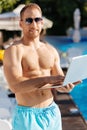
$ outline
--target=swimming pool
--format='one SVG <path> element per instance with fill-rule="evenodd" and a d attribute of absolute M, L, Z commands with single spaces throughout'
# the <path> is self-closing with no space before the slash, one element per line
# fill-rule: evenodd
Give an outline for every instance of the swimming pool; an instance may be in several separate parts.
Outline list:
<path fill-rule="evenodd" d="M 82 52 L 82 54 L 87 54 L 87 38 L 82 38 L 82 40 L 80 42 L 76 43 L 73 42 L 71 38 L 67 37 L 62 37 L 52 36 L 48 36 L 47 35 L 46 40 L 59 50 L 59 51 L 63 52 L 67 52 L 69 50 L 67 49 L 73 48 L 80 49 Z"/>
<path fill-rule="evenodd" d="M 80 39 L 82 40 L 78 43 L 73 43 L 72 39 L 70 38 L 62 37 L 58 37 L 52 36 L 54 37 L 46 37 L 46 40 L 54 46 L 58 50 L 60 54 L 63 54 L 61 58 L 60 56 L 61 60 L 61 61 L 66 62 L 68 62 L 69 65 L 68 59 L 69 61 L 69 57 L 73 58 L 71 57 L 79 55 L 83 55 L 87 54 L 87 38 Z M 86 79 L 84 80 L 83 81 L 83 82 L 75 87 L 70 94 L 72 97 L 75 103 L 79 109 L 83 116 L 86 121 L 87 119 L 87 106 L 86 108 L 87 100 L 87 79 Z M 69 55 L 68 51 L 69 53 L 69 49 L 72 54 L 70 55 Z M 69 66 L 65 66 L 67 65 L 65 64 L 64 63 L 65 67 L 67 67 Z"/>
<path fill-rule="evenodd" d="M 87 103 L 87 79 L 83 80 L 83 84 L 82 82 L 81 84 L 76 86 L 72 91 L 71 93 L 70 93 L 75 103 L 78 107 L 83 116 L 86 121 L 87 121 L 87 105 L 86 107 Z"/>

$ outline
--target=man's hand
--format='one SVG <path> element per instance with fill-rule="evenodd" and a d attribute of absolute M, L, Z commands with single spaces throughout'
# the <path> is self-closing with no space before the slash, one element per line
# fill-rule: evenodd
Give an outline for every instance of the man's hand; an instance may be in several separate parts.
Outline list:
<path fill-rule="evenodd" d="M 57 91 L 62 92 L 68 93 L 68 92 L 72 91 L 73 88 L 77 85 L 81 83 L 83 81 L 78 81 L 76 82 L 67 84 L 66 86 L 63 86 L 56 88 Z"/>
<path fill-rule="evenodd" d="M 49 83 L 53 86 L 57 86 L 62 85 L 64 80 L 65 76 L 58 75 L 56 76 L 51 76 L 50 81 Z"/>
<path fill-rule="evenodd" d="M 43 89 L 52 88 L 53 85 L 54 87 L 57 86 L 62 86 L 63 82 L 65 77 L 60 75 L 56 75 L 58 76 L 47 76 L 46 79 L 49 83 L 46 84 L 39 89 Z"/>

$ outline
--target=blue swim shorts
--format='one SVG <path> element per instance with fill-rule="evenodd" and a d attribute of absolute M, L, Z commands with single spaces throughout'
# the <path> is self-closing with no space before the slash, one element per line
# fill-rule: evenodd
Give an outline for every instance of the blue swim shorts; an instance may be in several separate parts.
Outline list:
<path fill-rule="evenodd" d="M 62 130 L 61 116 L 60 111 L 58 106 L 54 101 L 52 104 L 47 107 L 43 108 L 36 108 L 32 107 L 18 106 L 18 105 L 16 106 L 12 122 L 12 125 L 13 129 L 11 130 Z"/>

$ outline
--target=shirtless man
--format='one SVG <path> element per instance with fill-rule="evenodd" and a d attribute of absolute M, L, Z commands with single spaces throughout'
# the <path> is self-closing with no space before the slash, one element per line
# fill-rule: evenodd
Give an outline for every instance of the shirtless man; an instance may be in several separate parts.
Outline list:
<path fill-rule="evenodd" d="M 13 130 L 62 130 L 61 121 L 61 115 L 58 106 L 54 103 L 51 88 L 47 88 L 48 86 L 57 85 L 61 85 L 64 79 L 64 75 L 62 70 L 60 66 L 60 61 L 59 56 L 55 48 L 48 44 L 44 44 L 44 43 L 40 41 L 40 33 L 43 26 L 42 12 L 41 11 L 40 7 L 36 4 L 31 3 L 23 8 L 20 13 L 20 25 L 22 29 L 23 33 L 23 37 L 19 41 L 13 42 L 15 43 L 8 48 L 7 48 L 4 55 L 4 60 L 3 62 L 5 75 L 11 90 L 15 95 L 17 102 L 17 106 L 16 106 L 13 118 Z M 74 84 L 70 84 L 66 86 L 58 88 L 56 89 L 62 92 L 69 92 L 74 86 Z"/>

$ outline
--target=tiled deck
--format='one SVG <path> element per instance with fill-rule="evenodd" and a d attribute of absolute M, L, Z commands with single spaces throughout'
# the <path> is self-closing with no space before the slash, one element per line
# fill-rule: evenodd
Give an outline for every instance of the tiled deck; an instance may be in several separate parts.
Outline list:
<path fill-rule="evenodd" d="M 87 125 L 81 114 L 76 106 L 73 101 L 70 95 L 68 94 L 62 94 L 58 93 L 58 97 L 57 95 L 55 101 L 59 106 L 61 111 L 62 117 L 63 130 L 87 130 Z M 73 113 L 71 111 L 69 111 L 73 109 L 77 111 Z"/>

